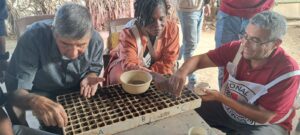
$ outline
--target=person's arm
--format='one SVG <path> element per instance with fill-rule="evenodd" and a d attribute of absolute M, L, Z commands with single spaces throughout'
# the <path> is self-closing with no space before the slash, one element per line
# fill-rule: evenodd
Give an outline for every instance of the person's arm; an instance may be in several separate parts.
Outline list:
<path fill-rule="evenodd" d="M 91 48 L 87 48 L 90 49 L 92 53 L 93 52 L 91 60 L 91 64 L 86 74 L 82 80 L 80 84 L 80 94 L 84 96 L 89 98 L 92 96 L 94 96 L 97 90 L 99 84 L 103 81 L 104 81 L 104 78 L 100 77 L 99 76 L 103 66 L 103 58 L 102 60 L 103 52 L 103 41 L 99 34 L 95 32 L 92 38 L 91 46 L 94 46 Z"/>
<path fill-rule="evenodd" d="M 12 125 L 9 118 L 8 117 L 3 109 L 0 107 L 0 135 L 13 135 L 13 132 Z"/>
<path fill-rule="evenodd" d="M 90 58 L 91 63 L 87 72 L 88 73 L 97 73 L 95 74 L 100 75 L 100 73 L 103 67 L 103 53 L 104 47 L 103 40 L 98 33 L 98 32 L 93 31 L 95 32 L 94 33 L 92 37 L 92 41 L 91 43 L 93 47 L 87 49 L 90 49 L 92 53 L 91 60 Z"/>
<path fill-rule="evenodd" d="M 120 59 L 121 57 L 121 62 L 122 70 L 125 71 L 137 69 L 141 68 L 143 64 L 142 60 L 139 58 L 137 50 L 137 45 L 136 40 L 133 34 L 129 29 L 124 29 L 121 33 L 120 31 L 119 42 L 120 40 L 118 47 L 119 45 L 119 50 L 118 54 Z"/>
<path fill-rule="evenodd" d="M 170 34 L 171 36 L 168 40 L 166 45 L 162 45 L 162 49 L 160 53 L 162 53 L 161 56 L 161 58 L 157 60 L 151 65 L 150 70 L 157 72 L 161 74 L 172 74 L 173 72 L 174 64 L 176 61 L 178 57 L 179 53 L 179 30 L 178 26 L 174 23 L 169 23 L 166 27 L 168 26 L 169 31 L 168 32 L 173 34 Z"/>
<path fill-rule="evenodd" d="M 241 103 L 230 98 L 224 95 L 218 91 L 216 90 L 204 90 L 205 94 L 201 96 L 202 101 L 216 101 L 221 102 L 221 103 L 226 105 L 234 110 L 238 113 L 252 120 L 262 124 L 268 122 L 272 120 L 276 114 L 275 112 L 268 110 L 263 107 L 259 105 L 253 105 L 246 103 Z"/>
<path fill-rule="evenodd" d="M 192 57 L 186 61 L 184 63 L 177 72 L 173 75 L 171 77 L 169 80 L 170 87 L 172 92 L 175 96 L 179 96 L 180 95 L 185 83 L 186 77 L 186 76 L 195 71 L 198 69 L 201 69 L 211 67 L 216 67 L 216 66 L 211 60 L 208 56 L 207 54 L 200 54 L 202 55 L 197 55 Z"/>
<path fill-rule="evenodd" d="M 240 114 L 246 117 L 259 123 L 264 123 L 268 122 L 274 118 L 275 114 L 275 112 L 270 111 L 261 106 L 257 105 L 253 105 L 246 103 L 241 103 L 234 100 L 220 93 L 220 99 L 219 97 L 218 101 L 228 106 L 236 111 Z"/>
<path fill-rule="evenodd" d="M 32 89 L 34 79 L 39 67 L 39 59 L 42 54 L 38 48 L 36 37 L 32 31 L 28 31 L 22 35 L 18 41 L 17 46 L 11 59 L 7 73 L 5 79 L 5 83 L 9 96 L 9 100 L 12 105 L 17 107 L 23 110 L 32 110 L 40 120 L 41 119 L 47 126 L 57 126 L 61 127 L 67 124 L 67 115 L 61 105 L 51 100 L 46 97 L 27 92 Z"/>
<path fill-rule="evenodd" d="M 68 121 L 66 112 L 64 110 L 63 106 L 57 103 L 46 97 L 38 95 L 33 93 L 29 93 L 27 90 L 23 89 L 19 89 L 9 94 L 9 102 L 10 102 L 17 107 L 22 109 L 25 110 L 32 110 L 34 115 L 36 115 L 39 119 L 43 121 L 46 126 L 57 126 L 62 127 L 67 125 Z"/>

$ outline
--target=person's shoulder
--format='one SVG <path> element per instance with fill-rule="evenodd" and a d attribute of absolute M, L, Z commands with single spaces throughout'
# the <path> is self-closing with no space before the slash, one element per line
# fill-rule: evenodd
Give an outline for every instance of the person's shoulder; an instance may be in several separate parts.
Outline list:
<path fill-rule="evenodd" d="M 235 40 L 237 41 L 232 41 L 224 44 L 220 47 L 218 47 L 222 50 L 226 49 L 228 51 L 233 52 L 237 52 L 238 50 L 241 46 L 241 41 L 239 40 Z"/>
<path fill-rule="evenodd" d="M 287 54 L 283 48 L 279 47 L 274 53 L 274 54 L 273 58 L 272 56 L 273 62 L 274 60 L 277 66 L 276 67 L 280 68 L 286 72 L 295 71 L 295 70 L 299 70 L 299 66 L 294 58 L 292 57 L 288 54 Z"/>
<path fill-rule="evenodd" d="M 130 27 L 132 28 L 125 28 L 121 30 L 118 34 L 118 36 L 119 40 L 123 41 L 126 40 L 135 40 L 135 35 L 134 37 L 133 28 L 135 27 Z M 139 30 L 138 29 L 139 33 L 140 34 L 141 34 Z"/>
<path fill-rule="evenodd" d="M 172 29 L 174 29 L 177 28 L 175 29 L 179 28 L 176 22 L 173 20 L 168 19 L 166 23 L 166 26 Z"/>
<path fill-rule="evenodd" d="M 103 47 L 104 45 L 103 39 L 99 33 L 98 31 L 94 30 L 92 32 L 91 40 L 89 44 L 93 46 L 96 45 L 94 46 L 98 46 Z"/>
<path fill-rule="evenodd" d="M 54 39 L 53 37 L 52 28 L 52 21 L 50 20 L 46 20 L 42 21 L 36 22 L 28 26 L 25 31 L 18 40 L 18 44 L 25 45 L 28 47 L 46 46 L 50 45 Z"/>
<path fill-rule="evenodd" d="M 272 79 L 277 78 L 282 75 L 293 71 L 299 70 L 299 67 L 295 59 L 293 58 L 289 55 L 280 47 L 277 47 L 279 48 L 275 50 L 269 59 L 269 61 L 267 67 L 268 67 L 273 70 L 272 75 L 269 77 Z"/>
<path fill-rule="evenodd" d="M 175 34 L 179 32 L 179 27 L 177 23 L 175 21 L 171 20 L 167 20 L 166 24 L 166 28 L 168 35 L 177 35 Z"/>
<path fill-rule="evenodd" d="M 93 40 L 97 40 L 102 41 L 103 40 L 101 36 L 98 31 L 94 30 L 93 29 L 91 39 Z"/>
<path fill-rule="evenodd" d="M 53 21 L 53 19 L 45 19 L 47 20 L 43 20 L 35 22 L 30 25 L 29 24 L 26 28 L 30 30 L 35 29 L 51 29 Z"/>
<path fill-rule="evenodd" d="M 49 19 L 45 20 L 39 21 L 38 22 L 34 22 L 33 24 L 26 26 L 26 31 L 25 29 L 24 35 L 31 36 L 32 36 L 39 39 L 40 38 L 44 38 L 48 36 L 46 35 L 52 35 L 52 24 L 53 20 Z"/>

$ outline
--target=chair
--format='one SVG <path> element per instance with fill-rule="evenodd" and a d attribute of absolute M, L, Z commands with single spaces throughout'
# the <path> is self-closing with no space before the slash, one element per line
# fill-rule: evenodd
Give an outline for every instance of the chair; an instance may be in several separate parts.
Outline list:
<path fill-rule="evenodd" d="M 134 18 L 121 18 L 119 19 L 111 20 L 109 23 L 109 36 L 108 43 L 109 41 L 108 47 L 110 50 L 116 47 L 118 43 L 119 31 L 120 33 L 123 29 L 125 24 L 129 21 L 133 19 Z"/>
<path fill-rule="evenodd" d="M 52 19 L 54 18 L 54 15 L 38 15 L 36 16 L 31 16 L 25 17 L 18 19 L 15 21 L 16 27 L 15 31 L 17 35 L 17 38 L 19 38 L 25 31 L 27 27 L 33 23 L 41 20 Z"/>
<path fill-rule="evenodd" d="M 106 68 L 109 62 L 110 57 L 109 56 L 110 50 L 114 49 L 118 44 L 119 42 L 119 32 L 121 32 L 127 22 L 133 19 L 134 18 L 118 18 L 120 19 L 111 20 L 109 23 L 109 36 L 107 42 L 107 47 L 105 51 L 104 52 L 103 58 L 104 62 L 104 68 Z"/>

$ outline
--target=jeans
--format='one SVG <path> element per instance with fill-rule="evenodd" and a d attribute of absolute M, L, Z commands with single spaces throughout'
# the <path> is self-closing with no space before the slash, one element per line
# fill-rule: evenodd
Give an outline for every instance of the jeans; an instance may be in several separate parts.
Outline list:
<path fill-rule="evenodd" d="M 200 10 L 198 11 L 188 12 L 178 11 L 178 16 L 180 20 L 182 33 L 183 37 L 182 41 L 182 45 L 180 49 L 179 59 L 184 58 L 184 62 L 185 61 L 191 57 L 192 57 L 193 54 L 198 44 L 199 44 L 201 31 L 202 30 L 203 18 L 202 11 Z M 190 86 L 193 88 L 196 83 L 196 79 L 195 74 L 190 74 L 188 77 L 188 82 L 189 82 L 188 86 Z"/>
<path fill-rule="evenodd" d="M 224 44 L 235 40 L 239 40 L 239 34 L 243 34 L 245 33 L 245 29 L 249 22 L 249 19 L 237 17 L 238 16 L 231 16 L 219 10 L 218 14 L 217 15 L 217 19 L 215 35 L 216 48 L 220 47 Z M 219 76 L 218 78 L 219 82 L 219 86 L 221 89 L 223 79 L 224 69 L 223 67 L 219 67 Z"/>

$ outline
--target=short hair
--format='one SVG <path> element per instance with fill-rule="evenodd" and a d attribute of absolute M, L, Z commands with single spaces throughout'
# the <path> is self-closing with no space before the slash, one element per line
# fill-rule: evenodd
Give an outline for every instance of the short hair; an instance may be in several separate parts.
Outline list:
<path fill-rule="evenodd" d="M 250 23 L 264 29 L 269 30 L 271 34 L 270 33 L 269 40 L 282 39 L 282 38 L 285 34 L 287 30 L 287 27 L 286 20 L 284 17 L 277 13 L 272 11 L 264 11 L 262 12 L 257 14 L 253 17 L 250 19 Z"/>
<path fill-rule="evenodd" d="M 168 14 L 169 7 L 167 5 L 165 0 L 136 0 L 134 4 L 134 8 L 135 12 L 134 11 L 134 16 L 137 20 L 137 23 L 142 26 L 144 26 L 148 25 L 152 23 L 152 15 L 154 11 L 155 8 L 160 5 L 163 7 L 164 7 L 166 15 Z"/>
<path fill-rule="evenodd" d="M 54 33 L 59 35 L 61 37 L 69 39 L 80 39 L 86 35 L 87 34 L 91 34 L 93 28 L 92 25 L 91 16 L 87 8 L 81 5 L 73 3 L 67 3 L 60 7 L 56 13 L 54 19 L 53 23 L 54 29 Z"/>

